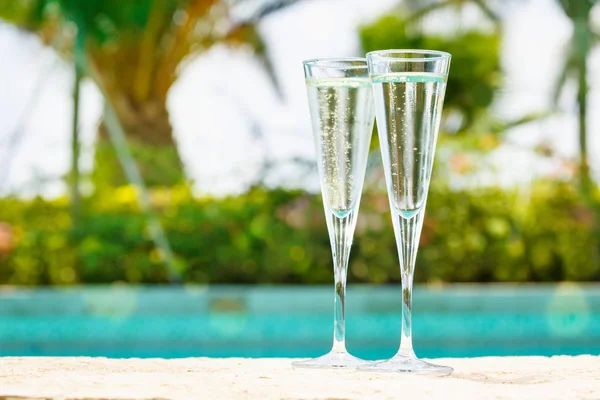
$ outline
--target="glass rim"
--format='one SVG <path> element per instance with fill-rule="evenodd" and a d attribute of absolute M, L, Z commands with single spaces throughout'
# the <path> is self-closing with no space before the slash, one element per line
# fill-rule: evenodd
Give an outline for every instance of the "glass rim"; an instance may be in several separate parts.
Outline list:
<path fill-rule="evenodd" d="M 303 61 L 303 65 L 308 66 L 320 68 L 335 69 L 343 70 L 362 69 L 368 70 L 367 58 L 359 57 L 335 57 L 333 58 L 316 58 L 310 59 Z M 352 63 L 358 63 L 358 62 L 363 63 L 360 65 Z"/>
<path fill-rule="evenodd" d="M 385 50 L 379 50 L 368 52 L 366 55 L 367 58 L 374 58 L 379 60 L 388 61 L 411 62 L 430 62 L 451 59 L 451 54 L 447 52 L 435 50 L 417 49 L 387 49 Z M 398 55 L 413 55 L 415 54 L 422 55 L 425 57 L 403 57 L 391 56 L 395 54 Z"/>

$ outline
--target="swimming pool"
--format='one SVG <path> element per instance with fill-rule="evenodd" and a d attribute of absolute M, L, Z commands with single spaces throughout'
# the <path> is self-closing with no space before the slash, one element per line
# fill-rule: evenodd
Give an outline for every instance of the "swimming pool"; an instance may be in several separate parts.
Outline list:
<path fill-rule="evenodd" d="M 195 286 L 141 287 L 116 285 L 57 289 L 0 288 L 0 355 L 56 356 L 77 355 L 117 357 L 179 357 L 200 356 L 223 357 L 308 357 L 322 354 L 330 349 L 332 337 L 332 313 L 333 291 L 332 287 L 262 286 Z M 414 297 L 414 343 L 418 355 L 424 357 L 462 357 L 494 355 L 600 354 L 600 285 L 561 284 L 526 286 L 487 285 L 454 285 L 435 287 L 416 287 Z M 347 345 L 352 354 L 370 359 L 391 357 L 397 349 L 400 329 L 400 288 L 395 286 L 362 286 L 352 285 L 347 294 Z"/>

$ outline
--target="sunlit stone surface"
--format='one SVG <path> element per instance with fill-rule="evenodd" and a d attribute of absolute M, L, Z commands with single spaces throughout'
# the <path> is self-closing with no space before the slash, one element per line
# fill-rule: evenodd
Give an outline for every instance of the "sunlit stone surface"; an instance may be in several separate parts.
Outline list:
<path fill-rule="evenodd" d="M 173 399 L 359 399 L 486 399 L 600 399 L 600 356 L 556 357 L 491 357 L 464 359 L 440 359 L 435 362 L 454 367 L 455 373 L 449 377 L 442 378 L 325 370 L 293 370 L 290 365 L 291 359 L 214 359 L 204 358 L 170 359 L 42 358 L 28 358 L 14 357 L 0 358 L 0 399 L 57 399 Z"/>

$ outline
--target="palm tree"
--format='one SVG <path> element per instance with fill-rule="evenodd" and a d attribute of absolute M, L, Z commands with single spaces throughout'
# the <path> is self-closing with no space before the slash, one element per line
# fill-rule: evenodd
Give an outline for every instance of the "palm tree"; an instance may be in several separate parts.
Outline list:
<path fill-rule="evenodd" d="M 592 180 L 590 174 L 587 146 L 587 98 L 588 90 L 587 73 L 588 69 L 587 60 L 593 44 L 597 41 L 598 37 L 592 30 L 590 22 L 591 11 L 598 0 L 559 0 L 560 5 L 565 13 L 571 20 L 574 26 L 573 34 L 570 41 L 563 66 L 554 90 L 554 103 L 556 107 L 565 84 L 569 78 L 573 77 L 577 79 L 578 125 L 578 140 L 580 153 L 579 168 L 580 187 L 583 198 L 587 201 L 591 201 Z"/>
<path fill-rule="evenodd" d="M 282 0 L 265 2 L 248 22 L 233 23 L 231 2 L 216 0 L 0 0 L 0 16 L 29 31 L 35 32 L 46 44 L 59 35 L 61 45 L 58 49 L 67 59 L 74 60 L 83 57 L 96 72 L 93 76 L 114 109 L 127 135 L 127 140 L 138 163 L 145 181 L 150 185 L 170 185 L 183 179 L 182 165 L 174 141 L 166 103 L 167 93 L 191 55 L 199 54 L 218 43 L 251 46 L 259 57 L 266 61 L 266 49 L 255 28 L 255 21 L 298 0 Z M 96 183 L 100 180 L 110 184 L 124 183 L 123 174 L 108 143 L 105 125 L 101 123 L 99 130 L 99 140 L 96 151 Z"/>

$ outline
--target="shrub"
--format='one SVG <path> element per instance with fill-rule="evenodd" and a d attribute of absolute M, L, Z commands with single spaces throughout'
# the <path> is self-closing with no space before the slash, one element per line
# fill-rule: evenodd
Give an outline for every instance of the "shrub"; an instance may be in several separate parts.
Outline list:
<path fill-rule="evenodd" d="M 494 187 L 456 191 L 437 185 L 432 186 L 420 247 L 415 278 L 418 282 L 457 282 L 593 280 L 600 278 L 598 247 L 594 212 L 580 203 L 575 189 L 570 184 L 541 181 L 533 185 L 528 192 L 508 191 Z M 300 191 L 254 189 L 245 195 L 220 199 L 194 199 L 185 188 L 154 190 L 152 196 L 177 258 L 184 282 L 207 283 L 330 283 L 332 279 L 331 255 L 320 197 Z M 134 283 L 167 283 L 167 273 L 145 227 L 145 219 L 136 206 L 134 189 L 126 185 L 108 196 L 96 196 L 85 200 L 83 216 L 74 225 L 65 199 L 0 200 L 0 220 L 11 225 L 14 236 L 14 248 L 0 256 L 0 284 L 51 285 L 124 281 Z M 385 193 L 370 191 L 363 196 L 349 270 L 350 281 L 384 283 L 399 281 L 398 257 Z"/>

